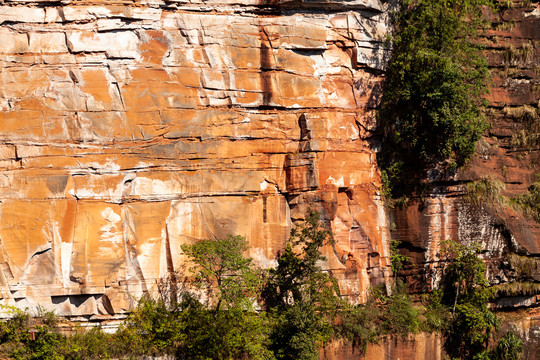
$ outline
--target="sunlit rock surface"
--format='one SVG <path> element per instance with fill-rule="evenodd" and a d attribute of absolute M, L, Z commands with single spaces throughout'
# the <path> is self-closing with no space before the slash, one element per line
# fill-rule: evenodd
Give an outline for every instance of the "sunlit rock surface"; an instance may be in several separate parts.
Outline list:
<path fill-rule="evenodd" d="M 390 56 L 387 41 L 390 2 L 373 0 L 285 1 L 224 0 L 208 1 L 0 1 L 0 302 L 24 308 L 42 306 L 61 315 L 96 319 L 122 317 L 145 291 L 155 291 L 160 280 L 183 270 L 182 244 L 233 234 L 245 235 L 251 246 L 249 253 L 263 267 L 273 266 L 295 221 L 302 219 L 310 207 L 319 211 L 335 235 L 336 245 L 323 249 L 328 260 L 324 265 L 339 281 L 342 293 L 354 301 L 365 301 L 368 286 L 389 282 L 389 237 L 403 241 L 400 251 L 413 260 L 402 273 L 412 291 L 429 291 L 441 277 L 441 241 L 480 242 L 492 285 L 517 280 L 516 270 L 508 266 L 508 254 L 514 252 L 540 261 L 539 223 L 508 207 L 474 206 L 464 199 L 463 183 L 488 175 L 507 184 L 503 194 L 510 197 L 525 192 L 539 171 L 539 150 L 516 151 L 510 144 L 512 134 L 523 129 L 523 124 L 504 116 L 505 107 L 539 106 L 539 4 L 518 4 L 493 16 L 494 24 L 485 39 L 494 85 L 489 96 L 491 126 L 470 165 L 451 179 L 440 179 L 431 196 L 387 212 L 383 206 L 375 151 L 378 147 L 374 110 L 381 96 L 384 67 Z M 539 302 L 537 294 L 527 298 L 503 299 L 502 307 L 529 306 Z M 530 281 L 540 281 L 540 265 L 536 265 Z"/>
<path fill-rule="evenodd" d="M 0 1 L 0 279 L 2 302 L 23 308 L 40 306 L 65 316 L 118 316 L 128 311 L 143 292 L 154 291 L 159 280 L 183 269 L 182 244 L 234 234 L 245 235 L 251 246 L 249 253 L 263 267 L 273 266 L 277 252 L 284 247 L 293 222 L 303 218 L 309 207 L 319 211 L 335 235 L 336 245 L 324 249 L 328 260 L 325 265 L 338 279 L 343 293 L 355 301 L 364 301 L 369 284 L 385 283 L 389 277 L 388 222 L 379 194 L 380 181 L 372 138 L 376 126 L 373 114 L 381 93 L 382 70 L 389 56 L 386 41 L 388 22 L 387 3 L 378 0 L 291 2 L 242 0 L 121 2 L 95 1 Z"/>

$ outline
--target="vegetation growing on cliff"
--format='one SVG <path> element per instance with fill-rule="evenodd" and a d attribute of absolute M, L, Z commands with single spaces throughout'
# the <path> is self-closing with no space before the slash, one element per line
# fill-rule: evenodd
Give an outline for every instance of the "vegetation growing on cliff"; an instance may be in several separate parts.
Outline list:
<path fill-rule="evenodd" d="M 392 240 L 390 244 L 390 260 L 393 274 L 396 274 L 403 269 L 403 266 L 410 262 L 410 258 L 408 256 L 404 255 L 399 252 L 399 247 L 402 242 L 397 240 Z"/>
<path fill-rule="evenodd" d="M 540 120 L 539 109 L 529 105 L 524 105 L 517 107 L 508 107 L 504 108 L 505 116 L 515 121 L 522 128 L 518 131 L 515 131 L 512 135 L 510 146 L 515 150 L 528 151 L 536 149 L 540 146 Z M 532 54 L 533 52 L 529 50 L 528 54 Z"/>
<path fill-rule="evenodd" d="M 540 174 L 537 174 L 538 181 L 535 182 L 529 187 L 528 192 L 519 195 L 512 199 L 512 203 L 519 208 L 532 217 L 538 222 L 540 223 Z"/>
<path fill-rule="evenodd" d="M 465 187 L 465 198 L 474 205 L 479 206 L 488 205 L 498 207 L 510 206 L 516 210 L 520 211 L 534 219 L 535 221 L 540 222 L 540 174 L 537 175 L 538 180 L 530 185 L 526 192 L 517 195 L 513 197 L 508 197 L 501 194 L 505 189 L 505 184 L 501 181 L 493 178 L 489 176 L 485 176 L 478 180 L 467 183 Z"/>
<path fill-rule="evenodd" d="M 166 287 L 159 298 L 144 297 L 116 334 L 105 334 L 98 328 L 87 331 L 81 330 L 68 337 L 59 333 L 53 325 L 47 325 L 38 317 L 31 324 L 28 314 L 18 312 L 0 327 L 0 353 L 15 359 L 74 359 L 119 358 L 168 354 L 187 359 L 319 359 L 319 350 L 332 339 L 344 338 L 353 342 L 361 350 L 384 334 L 407 334 L 418 330 L 418 313 L 403 287 L 396 288 L 390 296 L 383 287 L 373 289 L 366 304 L 352 305 L 340 297 L 337 285 L 331 274 L 321 269 L 319 263 L 322 259 L 321 247 L 332 242 L 331 234 L 322 224 L 317 213 L 310 212 L 305 221 L 292 229 L 290 241 L 278 258 L 278 266 L 265 272 L 254 267 L 251 259 L 243 256 L 248 244 L 243 237 L 233 236 L 217 240 L 205 240 L 183 247 L 192 271 L 191 281 Z M 206 294 L 200 299 L 196 294 Z"/>
<path fill-rule="evenodd" d="M 397 280 L 390 292 L 385 286 L 372 287 L 366 304 L 353 305 L 341 298 L 337 285 L 330 273 L 322 270 L 318 264 L 323 258 L 321 247 L 332 242 L 332 235 L 322 224 L 317 213 L 310 212 L 304 221 L 293 229 L 289 243 L 278 257 L 278 267 L 265 271 L 255 268 L 251 258 L 243 256 L 248 244 L 242 236 L 232 236 L 216 240 L 204 240 L 182 248 L 189 260 L 192 280 L 166 288 L 157 299 L 144 296 L 116 334 L 105 334 L 98 328 L 87 331 L 78 331 L 72 336 L 62 335 L 55 326 L 56 320 L 53 314 L 44 312 L 36 320 L 15 309 L 13 318 L 0 323 L 0 355 L 18 359 L 59 359 L 134 358 L 145 356 L 172 355 L 180 359 L 267 359 L 302 360 L 319 359 L 319 349 L 333 339 L 349 340 L 357 350 L 363 351 L 369 343 L 376 342 L 386 335 L 403 337 L 418 331 L 438 331 L 444 334 L 446 351 L 455 359 L 491 358 L 500 359 L 519 354 L 521 340 L 511 333 L 503 337 L 498 346 L 488 349 L 489 341 L 497 331 L 497 318 L 487 307 L 491 292 L 487 287 L 484 264 L 477 256 L 477 248 L 464 246 L 448 241 L 446 248 L 445 288 L 433 292 L 423 306 L 414 305 L 403 284 Z"/>
<path fill-rule="evenodd" d="M 485 278 L 486 266 L 478 256 L 479 249 L 476 245 L 466 246 L 448 240 L 445 245 L 446 264 L 445 273 L 445 294 L 448 302 L 452 307 L 452 314 L 450 322 L 444 332 L 445 338 L 444 349 L 453 358 L 464 359 L 485 358 L 490 340 L 498 330 L 499 320 L 488 308 L 489 301 L 493 295 L 492 290 L 488 288 L 488 284 Z"/>
<path fill-rule="evenodd" d="M 382 148 L 379 160 L 392 196 L 397 197 L 419 190 L 419 185 L 428 175 L 433 180 L 441 179 L 466 163 L 475 150 L 475 144 L 487 127 L 483 112 L 485 101 L 483 97 L 488 91 L 488 69 L 486 60 L 481 56 L 480 47 L 475 40 L 482 21 L 482 10 L 492 2 L 487 0 L 403 0 L 401 11 L 396 15 L 392 57 L 386 73 L 387 80 L 379 114 L 383 132 Z"/>
<path fill-rule="evenodd" d="M 332 242 L 332 233 L 321 225 L 318 213 L 310 212 L 304 223 L 300 224 L 291 231 L 291 237 L 287 246 L 278 257 L 277 268 L 269 270 L 269 278 L 263 293 L 264 302 L 267 310 L 275 320 L 275 326 L 271 333 L 271 343 L 270 347 L 277 359 L 319 359 L 318 349 L 329 341 L 333 334 L 333 321 L 337 310 L 343 303 L 339 296 L 339 289 L 334 279 L 319 267 L 318 262 L 325 259 L 320 250 L 322 246 Z"/>

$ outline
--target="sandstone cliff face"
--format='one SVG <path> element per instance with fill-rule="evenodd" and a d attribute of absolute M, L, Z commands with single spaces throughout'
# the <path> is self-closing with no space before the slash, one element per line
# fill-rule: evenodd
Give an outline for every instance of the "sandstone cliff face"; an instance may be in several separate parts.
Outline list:
<path fill-rule="evenodd" d="M 517 270 L 509 263 L 508 254 L 515 251 L 536 261 L 530 279 L 540 281 L 540 226 L 517 210 L 488 204 L 474 205 L 464 199 L 464 183 L 489 175 L 506 183 L 506 197 L 524 192 L 534 180 L 540 163 L 538 148 L 515 149 L 511 137 L 525 125 L 508 116 L 510 109 L 526 105 L 539 108 L 539 4 L 521 4 L 493 15 L 494 25 L 485 38 L 495 83 L 490 98 L 492 128 L 479 146 L 471 165 L 448 182 L 438 184 L 432 195 L 405 208 L 386 211 L 378 194 L 380 182 L 375 159 L 376 123 L 374 118 L 389 50 L 385 44 L 390 4 L 376 0 L 302 2 L 240 0 L 192 1 L 0 1 L 0 238 L 0 294 L 3 303 L 32 308 L 39 304 L 62 315 L 109 317 L 125 314 L 144 291 L 155 291 L 159 280 L 182 270 L 181 244 L 232 234 L 245 235 L 251 244 L 250 255 L 264 267 L 272 266 L 293 225 L 311 207 L 320 211 L 335 235 L 336 245 L 325 249 L 326 265 L 339 280 L 343 293 L 355 301 L 363 301 L 369 285 L 387 282 L 389 274 L 389 237 L 403 241 L 401 251 L 414 260 L 403 273 L 412 290 L 427 291 L 441 279 L 440 244 L 442 240 L 481 241 L 489 267 L 490 281 L 494 284 L 518 280 Z M 508 306 L 534 304 L 538 299 L 534 295 L 505 300 Z"/>
<path fill-rule="evenodd" d="M 388 277 L 388 222 L 378 191 L 380 181 L 371 138 L 376 125 L 372 114 L 381 90 L 381 72 L 388 57 L 385 41 L 388 22 L 387 4 L 377 0 L 306 2 L 285 2 L 246 0 L 184 1 L 44 1 L 0 1 L 0 237 L 0 278 L 2 302 L 24 308 L 40 305 L 66 316 L 118 315 L 126 312 L 143 292 L 156 290 L 158 280 L 181 270 L 184 261 L 180 245 L 236 233 L 246 236 L 251 246 L 250 255 L 265 268 L 274 264 L 277 252 L 283 248 L 294 220 L 301 219 L 309 207 L 320 210 L 335 234 L 336 246 L 325 249 L 328 267 L 340 281 L 343 294 L 362 302 L 369 284 L 384 283 Z"/>

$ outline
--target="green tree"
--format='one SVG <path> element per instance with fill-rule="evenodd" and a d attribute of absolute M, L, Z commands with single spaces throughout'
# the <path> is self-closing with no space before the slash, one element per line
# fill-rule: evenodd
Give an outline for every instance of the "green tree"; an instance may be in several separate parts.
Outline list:
<path fill-rule="evenodd" d="M 352 345 L 353 349 L 358 350 L 362 353 L 366 351 L 368 344 L 376 342 L 381 334 L 379 324 L 380 308 L 373 303 L 369 302 L 366 304 L 354 305 L 350 305 L 341 310 L 339 314 L 339 320 L 336 329 L 340 337 L 349 341 Z"/>
<path fill-rule="evenodd" d="M 394 288 L 394 290 L 391 296 L 382 297 L 384 308 L 380 315 L 381 327 L 380 331 L 385 334 L 398 335 L 404 338 L 406 336 L 411 333 L 416 333 L 419 327 L 418 312 L 412 305 L 411 299 L 407 293 L 405 285 L 398 283 Z"/>
<path fill-rule="evenodd" d="M 243 253 L 249 248 L 247 241 L 243 236 L 231 236 L 215 240 L 203 240 L 191 245 L 184 244 L 181 248 L 186 255 L 191 266 L 190 270 L 193 274 L 197 284 L 207 289 L 212 297 L 218 299 L 214 311 L 218 314 L 223 304 L 227 309 L 236 308 L 249 309 L 258 295 L 262 282 L 261 272 L 254 267 L 251 258 L 244 257 Z"/>
<path fill-rule="evenodd" d="M 417 332 L 420 324 L 418 311 L 413 305 L 410 297 L 407 292 L 406 285 L 397 280 L 392 288 L 391 294 L 388 294 L 386 286 L 382 285 L 370 288 L 368 299 L 365 304 L 353 305 L 347 304 L 340 310 L 336 329 L 339 336 L 352 342 L 353 347 L 362 352 L 366 350 L 368 344 L 376 342 L 384 335 L 399 336 L 403 338 L 409 334 Z"/>
<path fill-rule="evenodd" d="M 217 312 L 207 308 L 199 303 L 194 303 L 181 311 L 179 320 L 182 324 L 182 331 L 185 340 L 177 351 L 177 357 L 183 359 L 209 359 L 222 360 L 247 358 L 257 360 L 273 359 L 273 355 L 269 348 L 269 334 L 272 322 L 264 315 L 253 311 L 248 311 L 237 308 L 231 308 Z"/>
<path fill-rule="evenodd" d="M 157 300 L 149 296 L 144 296 L 120 328 L 117 334 L 123 342 L 132 344 L 129 350 L 136 355 L 152 355 L 173 354 L 185 339 L 185 335 L 180 317 L 181 313 L 181 308 L 175 304 L 170 306 L 162 299 Z M 100 334 L 86 334 L 80 338 L 82 341 L 85 337 L 96 337 Z"/>
<path fill-rule="evenodd" d="M 331 231 L 325 228 L 322 223 L 318 212 L 309 210 L 304 222 L 297 224 L 291 231 L 291 235 L 287 245 L 282 253 L 278 254 L 277 260 L 278 264 L 276 268 L 269 271 L 269 279 L 266 285 L 264 297 L 268 308 L 279 306 L 283 307 L 290 306 L 298 302 L 305 302 L 316 303 L 321 306 L 336 299 L 336 296 L 339 292 L 335 280 L 326 272 L 321 269 L 317 262 L 326 260 L 320 250 L 323 245 L 332 244 L 333 240 Z"/>
<path fill-rule="evenodd" d="M 241 236 L 229 236 L 223 239 L 200 241 L 192 245 L 183 245 L 182 249 L 188 258 L 196 284 L 207 289 L 211 297 L 215 299 L 215 306 L 208 308 L 196 301 L 183 305 L 180 320 L 185 340 L 177 352 L 178 357 L 193 359 L 236 359 L 246 357 L 252 359 L 272 359 L 272 353 L 268 349 L 270 321 L 263 315 L 258 315 L 252 308 L 253 303 L 259 297 L 263 273 L 252 264 L 252 259 L 242 255 L 249 248 L 246 239 Z"/>
<path fill-rule="evenodd" d="M 402 196 L 418 188 L 429 170 L 438 169 L 440 178 L 448 171 L 452 172 L 465 163 L 475 150 L 475 144 L 487 126 L 483 113 L 486 101 L 482 98 L 488 91 L 488 73 L 487 62 L 482 56 L 477 36 L 482 17 L 483 7 L 491 4 L 491 0 L 401 0 L 401 11 L 395 15 L 392 55 L 386 73 L 386 86 L 383 94 L 379 115 L 383 132 L 382 147 L 379 159 L 385 178 L 390 185 L 392 196 Z"/>
<path fill-rule="evenodd" d="M 319 360 L 319 348 L 329 341 L 333 333 L 333 328 L 332 324 L 324 315 L 320 313 L 312 303 L 306 302 L 298 302 L 293 305 L 274 311 L 275 324 L 271 336 L 271 347 L 277 359 Z"/>
<path fill-rule="evenodd" d="M 444 245 L 445 260 L 447 263 L 444 276 L 445 290 L 447 301 L 452 303 L 452 317 L 444 335 L 445 340 L 444 345 L 445 350 L 452 358 L 465 359 L 480 359 L 488 356 L 488 346 L 491 339 L 498 330 L 500 320 L 487 308 L 493 294 L 485 277 L 486 266 L 478 256 L 480 250 L 477 244 L 466 246 L 453 241 L 447 241 Z"/>
<path fill-rule="evenodd" d="M 267 308 L 271 313 L 276 322 L 271 335 L 271 348 L 278 359 L 318 359 L 318 348 L 322 346 L 329 341 L 334 331 L 333 322 L 342 301 L 339 296 L 339 288 L 331 275 L 321 269 L 318 263 L 326 259 L 319 250 L 322 246 L 333 243 L 331 232 L 323 226 L 319 213 L 310 210 L 307 215 L 305 221 L 297 224 L 291 231 L 291 236 L 286 247 L 278 257 L 278 264 L 276 268 L 269 271 L 269 277 L 263 295 Z"/>

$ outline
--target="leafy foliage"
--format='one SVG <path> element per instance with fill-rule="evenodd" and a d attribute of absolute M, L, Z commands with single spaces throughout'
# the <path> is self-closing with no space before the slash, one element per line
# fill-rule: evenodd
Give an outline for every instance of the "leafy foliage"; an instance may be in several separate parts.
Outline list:
<path fill-rule="evenodd" d="M 395 240 L 392 240 L 390 244 L 390 258 L 392 270 L 393 273 L 396 274 L 403 269 L 403 266 L 408 263 L 410 263 L 410 259 L 408 256 L 400 254 L 399 251 L 399 245 L 403 242 Z"/>
<path fill-rule="evenodd" d="M 162 300 L 155 300 L 148 296 L 141 298 L 137 307 L 131 314 L 119 330 L 118 335 L 123 338 L 128 342 L 133 343 L 133 352 L 139 354 L 151 354 L 155 355 L 165 353 L 173 353 L 178 345 L 184 338 L 182 331 L 182 325 L 178 320 L 178 309 L 168 307 L 166 303 Z"/>
<path fill-rule="evenodd" d="M 445 332 L 451 316 L 451 312 L 448 306 L 443 301 L 444 294 L 442 289 L 435 289 L 429 294 L 424 294 L 424 302 L 425 306 L 422 312 L 422 316 L 424 320 L 420 322 L 420 330 L 427 332 Z"/>
<path fill-rule="evenodd" d="M 325 259 L 320 250 L 323 245 L 332 243 L 332 233 L 321 225 L 320 215 L 313 211 L 309 211 L 304 222 L 299 224 L 291 230 L 291 236 L 288 244 L 282 253 L 278 255 L 278 264 L 276 269 L 270 269 L 268 282 L 263 293 L 263 297 L 268 308 L 276 319 L 276 326 L 271 335 L 273 351 L 278 359 L 318 359 L 318 348 L 329 340 L 333 333 L 332 319 L 342 302 L 339 297 L 339 289 L 334 279 L 320 268 L 317 263 Z"/>
<path fill-rule="evenodd" d="M 484 263 L 478 256 L 480 250 L 478 244 L 474 243 L 468 246 L 449 240 L 443 243 L 444 260 L 447 264 L 445 270 L 445 292 L 449 295 L 453 294 L 454 298 L 454 305 L 458 300 L 467 301 L 477 300 L 481 303 L 486 303 L 489 298 L 488 282 L 485 278 L 486 267 Z"/>
<path fill-rule="evenodd" d="M 223 302 L 227 309 L 238 307 L 246 309 L 250 308 L 259 287 L 261 277 L 252 265 L 252 259 L 243 256 L 243 252 L 247 250 L 248 246 L 246 239 L 241 236 L 229 236 L 223 239 L 211 240 L 203 240 L 191 245 L 182 245 L 182 249 L 193 266 L 191 270 L 198 285 L 203 286 L 218 300 L 215 310 L 218 313 Z M 217 294 L 213 293 L 217 290 Z"/>
<path fill-rule="evenodd" d="M 363 353 L 366 349 L 368 344 L 376 342 L 380 335 L 380 329 L 378 326 L 378 322 L 379 308 L 372 302 L 368 302 L 366 305 L 360 305 L 350 306 L 342 310 L 339 315 L 339 319 L 340 321 L 337 327 L 337 331 L 341 337 L 351 342 L 353 346 L 353 348 L 358 349 Z"/>
<path fill-rule="evenodd" d="M 98 358 L 109 359 L 127 353 L 129 344 L 122 344 L 116 334 L 104 334 L 98 327 L 87 331 L 77 331 L 74 335 L 67 337 L 59 332 L 57 326 L 60 320 L 53 312 L 39 311 L 37 317 L 31 318 L 28 314 L 17 309 L 11 309 L 13 316 L 5 321 L 0 322 L 0 357 L 20 360 L 47 359 L 59 360 L 68 359 L 93 359 Z"/>
<path fill-rule="evenodd" d="M 364 352 L 368 344 L 377 342 L 380 337 L 384 335 L 388 335 L 405 337 L 411 333 L 416 333 L 419 329 L 420 320 L 418 310 L 413 305 L 410 296 L 407 294 L 405 285 L 398 282 L 393 288 L 391 294 L 387 294 L 387 289 L 383 286 L 374 287 L 370 289 L 368 300 L 365 304 L 355 305 L 349 305 L 342 308 L 339 313 L 339 322 L 336 329 L 339 336 L 351 342 L 354 348 Z"/>
<path fill-rule="evenodd" d="M 372 289 L 371 297 L 368 301 L 368 305 L 372 307 L 374 302 L 378 304 L 379 310 L 378 316 L 382 334 L 388 334 L 399 335 L 403 337 L 410 333 L 414 333 L 418 331 L 419 322 L 418 317 L 418 311 L 412 305 L 411 300 L 406 291 L 406 287 L 398 281 L 394 287 L 391 295 L 386 295 L 383 287 Z"/>
<path fill-rule="evenodd" d="M 379 116 L 384 133 L 380 164 L 392 188 L 391 196 L 401 196 L 417 189 L 428 170 L 437 168 L 442 176 L 447 171 L 452 172 L 464 164 L 475 151 L 475 144 L 487 126 L 482 110 L 486 103 L 481 97 L 487 93 L 488 68 L 486 60 L 481 56 L 480 47 L 474 40 L 481 22 L 483 6 L 491 4 L 489 0 L 403 0 L 401 12 L 395 18 L 395 33 L 392 39 L 393 53 L 386 72 L 387 78 L 386 88 L 382 100 Z"/>
<path fill-rule="evenodd" d="M 485 267 L 477 255 L 478 248 L 447 241 L 445 251 L 447 264 L 445 289 L 433 291 L 424 308 L 413 304 L 405 286 L 398 281 L 392 289 L 381 286 L 371 288 L 367 304 L 353 305 L 341 299 L 338 288 L 330 273 L 322 270 L 318 263 L 324 259 L 320 247 L 332 243 L 332 233 L 324 227 L 317 213 L 309 212 L 308 216 L 292 230 L 289 244 L 278 258 L 278 266 L 265 273 L 254 267 L 251 259 L 243 256 L 248 244 L 243 237 L 229 237 L 217 240 L 204 240 L 197 244 L 183 247 L 198 287 L 207 290 L 213 301 L 204 304 L 186 290 L 172 294 L 164 293 L 157 299 L 145 295 L 116 334 L 106 334 L 99 328 L 77 331 L 69 337 L 61 334 L 55 327 L 59 319 L 53 313 L 41 312 L 38 319 L 32 319 L 25 313 L 13 308 L 11 318 L 0 323 L 0 356 L 23 360 L 36 359 L 82 359 L 141 358 L 147 356 L 173 355 L 180 359 L 251 359 L 260 360 L 283 359 L 319 359 L 319 349 L 336 337 L 348 340 L 361 351 L 385 335 L 402 336 L 419 331 L 444 331 L 446 352 L 454 358 L 469 359 L 476 358 L 517 359 L 523 347 L 519 339 L 511 334 L 505 335 L 494 350 L 486 347 L 498 327 L 498 319 L 486 308 L 491 294 L 484 279 Z M 266 309 L 259 307 L 256 312 L 252 305 L 257 298 L 263 298 Z M 261 294 L 261 283 L 266 280 L 265 287 Z"/>
<path fill-rule="evenodd" d="M 523 346 L 523 342 L 520 338 L 516 336 L 514 332 L 508 331 L 498 342 L 496 348 L 492 352 L 492 359 L 497 360 L 518 360 L 522 358 Z"/>
<path fill-rule="evenodd" d="M 331 324 L 325 320 L 324 316 L 316 311 L 315 307 L 310 303 L 297 302 L 296 304 L 274 312 L 276 319 L 276 325 L 271 334 L 271 347 L 277 359 L 292 359 L 314 360 L 319 359 L 318 349 L 330 340 L 333 330 Z"/>
<path fill-rule="evenodd" d="M 270 323 L 266 316 L 260 316 L 254 312 L 237 309 L 222 310 L 217 313 L 206 308 L 199 303 L 186 309 L 179 314 L 179 320 L 182 324 L 182 333 L 185 339 L 177 349 L 177 357 L 191 359 L 235 359 L 246 358 L 259 360 L 273 358 L 272 354 L 268 348 Z"/>
<path fill-rule="evenodd" d="M 445 276 L 447 301 L 453 301 L 452 315 L 449 326 L 446 330 L 444 347 L 446 351 L 452 358 L 467 359 L 483 358 L 487 356 L 489 342 L 498 329 L 500 321 L 488 308 L 488 304 L 493 295 L 493 291 L 489 289 L 485 274 L 486 268 L 484 263 L 478 256 L 479 248 L 477 244 L 467 246 L 448 240 L 444 245 L 447 265 Z"/>
<path fill-rule="evenodd" d="M 266 359 L 271 357 L 271 353 L 268 349 L 268 319 L 253 312 L 252 305 L 259 295 L 263 277 L 261 272 L 253 266 L 252 259 L 242 256 L 248 246 L 246 239 L 241 236 L 229 236 L 223 239 L 200 241 L 192 245 L 183 245 L 182 249 L 192 265 L 191 270 L 199 286 L 204 286 L 217 301 L 215 308 L 209 308 L 191 299 L 189 303 L 181 305 L 182 311 L 179 316 L 182 327 L 181 331 L 187 340 L 178 349 L 178 354 L 190 359 L 236 359 L 246 356 L 253 359 Z"/>
<path fill-rule="evenodd" d="M 318 266 L 317 262 L 326 260 L 319 249 L 324 245 L 333 243 L 331 232 L 323 227 L 320 222 L 320 215 L 310 210 L 305 221 L 292 229 L 290 240 L 283 252 L 277 255 L 278 264 L 276 269 L 270 269 L 268 282 L 263 295 L 268 308 L 291 306 L 298 302 L 307 302 L 324 307 L 326 303 L 335 301 L 339 293 L 335 280 Z"/>

